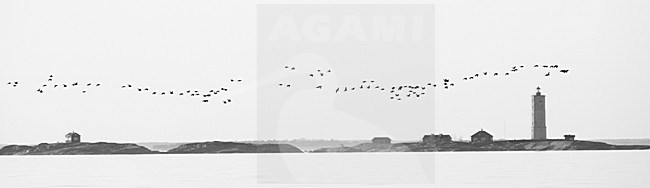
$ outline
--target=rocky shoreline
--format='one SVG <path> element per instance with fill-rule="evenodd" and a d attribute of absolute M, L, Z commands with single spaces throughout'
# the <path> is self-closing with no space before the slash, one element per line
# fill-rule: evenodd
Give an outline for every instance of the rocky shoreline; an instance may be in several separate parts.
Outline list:
<path fill-rule="evenodd" d="M 235 142 L 231 142 L 211 141 L 213 142 L 203 142 L 183 144 L 166 152 L 153 151 L 145 147 L 131 143 L 109 143 L 105 142 L 89 143 L 84 142 L 80 143 L 42 143 L 34 146 L 22 145 L 9 145 L 5 146 L 0 149 L 0 155 L 101 155 L 124 154 L 212 154 L 235 153 L 304 153 L 301 149 L 289 144 L 278 144 L 274 143 L 256 144 Z M 308 152 L 319 153 L 364 152 L 443 152 L 466 151 L 542 151 L 565 150 L 645 150 L 650 149 L 649 145 L 614 145 L 600 142 L 588 141 L 550 140 L 512 140 L 510 141 L 498 141 L 481 144 L 474 144 L 466 142 L 456 142 L 456 141 L 436 143 L 413 142 L 407 143 L 385 144 L 362 143 L 351 147 L 340 146 L 342 147 L 321 148 Z"/>
<path fill-rule="evenodd" d="M 226 142 L 215 141 L 211 142 L 192 143 L 180 145 L 179 147 L 170 150 L 166 153 L 174 154 L 187 153 L 302 153 L 302 150 L 288 144 L 252 144 L 248 143 Z"/>
<path fill-rule="evenodd" d="M 131 143 L 109 143 L 105 142 L 89 143 L 84 142 L 80 143 L 42 143 L 34 146 L 22 145 L 11 145 L 5 146 L 0 149 L 0 155 L 101 155 L 124 154 L 175 154 L 192 153 L 196 154 L 205 153 L 303 153 L 300 149 L 288 144 L 256 144 L 229 142 L 223 142 L 215 141 L 213 142 L 207 142 L 183 144 L 166 152 L 153 151 L 145 147 Z"/>
<path fill-rule="evenodd" d="M 91 155 L 114 154 L 146 154 L 157 153 L 146 148 L 135 144 L 125 144 L 115 143 L 99 142 L 97 143 L 42 143 L 34 146 L 20 145 L 9 145 L 0 149 L 0 155 Z"/>
<path fill-rule="evenodd" d="M 441 152 L 464 151 L 542 151 L 565 150 L 645 150 L 650 149 L 650 146 L 644 145 L 613 145 L 601 142 L 585 141 L 550 140 L 515 140 L 511 141 L 497 141 L 489 143 L 479 144 L 474 144 L 466 142 L 454 142 L 456 141 L 437 143 L 431 143 L 417 142 L 407 143 L 385 144 L 381 144 L 365 143 L 350 147 L 323 148 L 311 151 L 315 153 L 350 152 Z"/>

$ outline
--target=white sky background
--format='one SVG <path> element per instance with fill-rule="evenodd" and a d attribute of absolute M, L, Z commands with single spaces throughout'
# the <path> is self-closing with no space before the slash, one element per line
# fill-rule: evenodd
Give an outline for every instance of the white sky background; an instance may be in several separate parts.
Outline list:
<path fill-rule="evenodd" d="M 256 139 L 256 1 L 73 1 L 0 1 L 0 84 L 0 143 L 31 143 L 63 141 L 63 135 L 70 130 L 81 132 L 83 141 L 112 141 L 117 142 L 235 140 Z M 497 138 L 530 138 L 531 96 L 539 84 L 547 96 L 547 124 L 549 137 L 560 137 L 565 133 L 576 133 L 578 139 L 599 138 L 650 138 L 647 126 L 650 121 L 650 91 L 648 87 L 650 62 L 650 1 L 411 1 L 435 4 L 436 78 L 450 77 L 456 78 L 486 70 L 503 72 L 514 65 L 544 63 L 556 64 L 572 69 L 568 75 L 543 78 L 544 72 L 526 71 L 506 79 L 487 79 L 458 85 L 454 90 L 436 93 L 435 130 L 466 138 L 481 128 L 488 130 Z M 203 104 L 196 99 L 144 95 L 118 88 L 125 83 L 165 90 L 208 89 L 226 86 L 232 88 L 230 95 L 234 102 L 230 105 Z M 85 96 L 78 89 L 58 90 L 41 95 L 34 91 L 53 73 L 57 82 L 101 82 L 103 87 L 89 90 Z M 418 130 L 410 134 L 388 135 L 396 139 L 420 139 L 425 132 L 418 131 L 432 126 L 423 121 L 422 125 L 402 126 L 406 129 Z M 347 135 L 337 135 L 341 130 L 330 130 L 323 138 L 352 139 Z M 380 132 L 354 132 L 357 139 L 368 139 Z M 300 131 L 278 139 L 306 137 Z M 16 88 L 6 87 L 6 82 L 16 80 L 21 84 Z M 243 84 L 229 84 L 230 78 L 243 78 Z M 371 1 L 356 1 L 360 3 L 375 3 Z"/>

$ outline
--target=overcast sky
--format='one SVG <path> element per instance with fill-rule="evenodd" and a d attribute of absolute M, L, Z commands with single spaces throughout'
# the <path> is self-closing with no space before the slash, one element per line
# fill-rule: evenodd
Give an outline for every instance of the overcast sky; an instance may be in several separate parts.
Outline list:
<path fill-rule="evenodd" d="M 275 80 L 258 77 L 257 1 L 71 1 L 0 1 L 0 84 L 0 143 L 34 143 L 63 141 L 65 133 L 72 130 L 82 133 L 82 141 L 109 141 L 118 142 L 236 140 L 270 139 L 258 133 L 258 93 L 265 84 L 276 84 Z M 485 79 L 472 82 L 460 82 L 454 90 L 436 92 L 424 100 L 435 104 L 430 113 L 415 109 L 392 112 L 407 114 L 422 114 L 406 123 L 394 123 L 401 130 L 379 128 L 387 125 L 370 120 L 380 116 L 383 122 L 400 122 L 387 115 L 390 111 L 372 109 L 364 114 L 353 114 L 368 105 L 340 105 L 341 101 L 352 100 L 341 96 L 310 94 L 287 99 L 286 106 L 312 101 L 348 109 L 350 113 L 341 115 L 357 120 L 341 126 L 305 125 L 299 130 L 290 123 L 281 126 L 302 108 L 287 109 L 277 116 L 279 124 L 277 139 L 306 138 L 367 139 L 380 135 L 402 140 L 417 140 L 427 133 L 440 132 L 467 139 L 482 127 L 497 138 L 522 139 L 530 137 L 531 117 L 531 96 L 539 85 L 546 96 L 548 137 L 559 138 L 566 133 L 576 134 L 578 139 L 615 138 L 649 138 L 650 104 L 648 83 L 650 76 L 650 1 L 456 1 L 409 1 L 416 3 L 435 4 L 435 44 L 434 69 L 402 69 L 380 73 L 399 75 L 403 80 L 389 76 L 383 81 L 393 83 L 411 82 L 431 78 L 461 78 L 466 75 L 487 71 L 505 72 L 515 65 L 554 64 L 571 69 L 569 74 L 544 77 L 545 71 L 527 70 L 506 79 Z M 225 86 L 231 89 L 224 97 L 234 99 L 229 105 L 207 104 L 185 97 L 153 96 L 125 90 L 119 87 L 126 83 L 158 90 L 208 90 Z M 56 83 L 101 83 L 102 87 L 88 89 L 86 94 L 75 88 L 50 90 L 43 95 L 36 92 L 52 73 Z M 357 83 L 359 78 L 343 75 L 362 70 L 340 68 L 337 83 Z M 315 113 L 308 117 L 294 116 L 300 120 L 319 121 L 332 117 L 320 117 Z M 385 70 L 368 68 L 364 74 L 372 75 Z M 377 105 L 396 105 L 377 98 Z M 6 85 L 8 81 L 20 81 L 16 88 Z M 243 79 L 242 83 L 232 84 L 230 78 Z M 360 95 L 368 100 L 374 100 L 373 95 Z M 316 1 L 320 3 L 349 1 Z M 374 1 L 354 1 L 358 3 L 369 3 Z M 416 102 L 407 105 L 423 105 Z"/>

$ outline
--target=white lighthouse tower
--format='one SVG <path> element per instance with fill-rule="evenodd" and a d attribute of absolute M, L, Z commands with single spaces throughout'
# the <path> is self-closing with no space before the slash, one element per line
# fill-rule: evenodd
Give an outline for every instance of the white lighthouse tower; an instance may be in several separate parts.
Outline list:
<path fill-rule="evenodd" d="M 536 94 L 532 96 L 532 130 L 531 136 L 533 140 L 544 140 L 547 138 L 546 133 L 545 106 L 545 95 L 542 95 L 540 91 L 542 89 L 539 87 L 537 87 L 537 92 Z"/>

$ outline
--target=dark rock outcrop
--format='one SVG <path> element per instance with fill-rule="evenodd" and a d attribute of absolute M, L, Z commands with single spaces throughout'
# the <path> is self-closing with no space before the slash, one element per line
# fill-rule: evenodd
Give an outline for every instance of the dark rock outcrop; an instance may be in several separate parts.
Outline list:
<path fill-rule="evenodd" d="M 650 149 L 650 146 L 640 145 L 612 145 L 600 142 L 584 141 L 549 140 L 515 140 L 513 141 L 499 141 L 482 144 L 473 144 L 465 142 L 453 142 L 431 143 L 416 142 L 412 143 L 382 144 L 365 143 L 350 147 L 322 148 L 312 152 L 428 152 L 451 151 L 535 151 L 558 150 L 641 150 Z"/>
<path fill-rule="evenodd" d="M 110 154 L 147 154 L 156 153 L 144 147 L 133 144 L 125 144 L 113 143 L 99 142 L 97 143 L 51 143 L 53 144 L 43 143 L 35 146 L 15 145 L 9 145 L 0 149 L 0 155 L 87 155 Z"/>
<path fill-rule="evenodd" d="M 166 153 L 303 153 L 300 149 L 288 144 L 252 144 L 246 143 L 228 142 L 224 142 L 215 141 L 211 142 L 207 142 L 195 143 L 184 144 L 176 148 L 170 150 Z"/>

